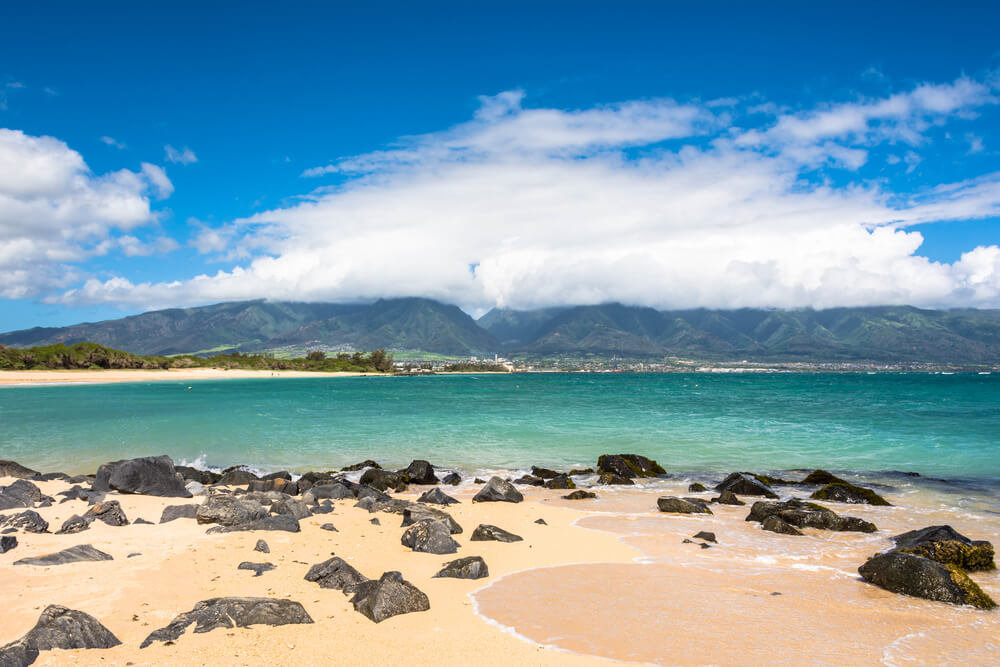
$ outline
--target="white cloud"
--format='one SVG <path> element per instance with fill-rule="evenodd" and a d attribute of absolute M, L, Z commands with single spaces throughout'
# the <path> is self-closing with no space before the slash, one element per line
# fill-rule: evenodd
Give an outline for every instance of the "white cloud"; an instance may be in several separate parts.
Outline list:
<path fill-rule="evenodd" d="M 126 144 L 120 142 L 113 138 L 109 136 L 102 136 L 100 139 L 102 143 L 115 148 L 122 150 L 127 148 Z"/>
<path fill-rule="evenodd" d="M 158 198 L 163 199 L 167 198 L 173 193 L 174 189 L 173 185 L 167 176 L 165 170 L 159 166 L 144 162 L 141 165 L 142 173 L 155 190 Z"/>
<path fill-rule="evenodd" d="M 165 159 L 172 163 L 185 165 L 198 162 L 198 158 L 192 150 L 186 146 L 179 151 L 170 145 L 164 146 L 165 154 Z"/>
<path fill-rule="evenodd" d="M 73 265 L 92 256 L 105 253 L 117 235 L 154 221 L 155 215 L 150 209 L 148 193 L 152 188 L 161 193 L 172 188 L 159 168 L 146 164 L 140 173 L 124 170 L 101 175 L 91 173 L 80 154 L 55 138 L 28 135 L 20 131 L 0 128 L 0 298 L 24 298 L 75 283 L 83 278 L 83 273 Z"/>
<path fill-rule="evenodd" d="M 972 133 L 968 133 L 964 136 L 969 144 L 968 154 L 980 153 L 984 151 L 984 143 L 983 138 Z"/>
<path fill-rule="evenodd" d="M 765 129 L 743 130 L 730 119 L 739 109 L 662 100 L 634 102 L 582 110 L 526 109 L 520 90 L 483 98 L 473 119 L 446 131 L 402 139 L 397 147 L 339 160 L 302 174 L 342 173 L 342 185 L 319 189 L 289 205 L 216 227 L 200 226 L 191 243 L 200 252 L 247 258 L 232 268 L 173 282 L 135 284 L 124 277 L 90 281 L 52 300 L 73 303 L 115 302 L 150 307 L 261 297 L 331 301 L 417 295 L 455 302 L 471 311 L 496 305 L 520 308 L 615 301 L 659 307 L 830 306 L 886 304 L 1000 306 L 1000 272 L 995 245 L 972 249 L 954 264 L 932 262 L 918 254 L 923 238 L 912 226 L 927 222 L 1000 216 L 1000 173 L 930 188 L 913 197 L 892 192 L 883 181 L 808 179 L 804 176 L 831 165 L 855 174 L 880 145 L 904 144 L 896 169 L 913 169 L 921 159 L 916 151 L 931 124 L 968 116 L 997 101 L 985 85 L 963 77 L 950 84 L 924 84 L 904 93 L 801 112 L 757 105 L 758 112 L 774 116 Z"/>

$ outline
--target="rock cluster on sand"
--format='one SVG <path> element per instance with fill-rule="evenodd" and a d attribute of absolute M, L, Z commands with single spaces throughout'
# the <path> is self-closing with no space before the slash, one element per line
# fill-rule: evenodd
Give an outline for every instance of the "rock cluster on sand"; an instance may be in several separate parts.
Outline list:
<path fill-rule="evenodd" d="M 165 497 L 179 497 L 190 498 L 191 494 L 186 489 L 183 477 L 177 474 L 172 461 L 168 456 L 156 456 L 117 461 L 104 464 L 99 467 L 93 486 L 94 491 L 107 491 L 114 490 L 122 493 L 147 495 Z"/>
<path fill-rule="evenodd" d="M 0 648 L 0 664 L 4 667 L 21 667 L 29 665 L 36 661 L 40 651 L 55 649 L 92 649 L 109 648 L 120 645 L 121 641 L 95 618 L 83 612 L 56 605 L 49 605 L 42 612 L 35 626 L 19 639 Z"/>
<path fill-rule="evenodd" d="M 429 600 L 425 594 L 403 578 L 398 571 L 385 572 L 378 580 L 368 580 L 357 585 L 351 602 L 355 610 L 377 623 L 396 615 L 426 610 L 430 609 Z"/>
<path fill-rule="evenodd" d="M 53 505 L 54 499 L 43 494 L 37 486 L 31 482 L 24 479 L 20 479 L 0 490 L 0 510 L 19 508 L 47 507 Z"/>
<path fill-rule="evenodd" d="M 473 532 L 469 541 L 496 541 L 508 543 L 513 542 L 522 541 L 523 538 L 493 525 L 487 524 L 480 524 Z"/>
<path fill-rule="evenodd" d="M 481 556 L 470 556 L 445 563 L 443 567 L 432 577 L 439 578 L 478 579 L 488 577 L 489 573 L 487 565 Z"/>
<path fill-rule="evenodd" d="M 507 502 L 518 503 L 523 501 L 523 495 L 509 482 L 499 477 L 493 476 L 486 484 L 473 498 L 473 502 Z"/>
<path fill-rule="evenodd" d="M 227 598 L 216 598 L 198 602 L 192 610 L 178 615 L 170 624 L 151 633 L 139 646 L 144 649 L 155 641 L 174 641 L 181 637 L 192 623 L 196 624 L 194 629 L 194 633 L 204 633 L 219 628 L 246 627 L 252 625 L 263 625 L 276 626 L 290 624 L 306 624 L 314 622 L 299 602 L 283 599 L 244 597 L 231 597 Z"/>

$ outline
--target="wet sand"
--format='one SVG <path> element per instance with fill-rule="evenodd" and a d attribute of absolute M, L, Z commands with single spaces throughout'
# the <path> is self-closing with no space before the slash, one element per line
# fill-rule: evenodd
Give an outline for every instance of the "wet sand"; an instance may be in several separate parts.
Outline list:
<path fill-rule="evenodd" d="M 562 492 L 527 488 L 524 503 L 470 503 L 472 487 L 442 489 L 463 501 L 447 509 L 463 527 L 458 554 L 440 556 L 413 552 L 399 544 L 401 516 L 355 509 L 353 500 L 336 501 L 335 513 L 303 518 L 301 534 L 263 531 L 210 535 L 191 518 L 160 525 L 107 526 L 98 522 L 76 535 L 17 533 L 20 545 L 0 558 L 0 646 L 17 638 L 33 626 L 46 604 L 60 604 L 92 614 L 124 642 L 111 650 L 43 651 L 37 664 L 318 664 L 446 664 L 468 661 L 484 664 L 606 664 L 606 659 L 655 664 L 990 664 L 1000 656 L 1000 614 L 895 595 L 861 582 L 855 570 L 871 554 L 889 546 L 888 535 L 936 523 L 949 523 L 970 537 L 1000 543 L 1000 516 L 978 509 L 953 511 L 954 502 L 932 494 L 909 492 L 888 496 L 904 507 L 884 508 L 828 503 L 837 512 L 874 520 L 881 530 L 876 534 L 812 532 L 798 538 L 766 533 L 744 519 L 749 507 L 713 507 L 714 515 L 690 517 L 661 514 L 654 509 L 657 495 L 686 495 L 686 484 L 642 489 L 597 489 L 597 501 L 565 501 Z M 286 597 L 301 603 L 316 623 L 187 633 L 170 646 L 157 643 L 141 651 L 137 646 L 149 634 L 201 600 L 221 596 Z M 303 580 L 306 570 L 333 554 L 340 556 L 371 578 L 396 569 L 430 598 L 430 611 L 396 616 L 377 625 L 353 610 L 345 595 Z M 113 561 L 42 568 L 12 565 L 12 561 L 77 545 L 90 544 L 115 556 Z M 202 501 L 108 494 L 121 503 L 129 519 L 157 521 L 164 506 Z M 444 562 L 480 554 L 490 567 L 490 578 L 475 581 L 431 578 Z M 524 537 L 514 544 L 468 541 L 478 523 L 492 523 Z M 87 510 L 84 501 L 72 501 L 37 510 L 56 531 L 64 519 Z M 972 575 L 988 594 L 1000 600 L 1000 577 L 995 572 Z M 701 530 L 715 531 L 720 543 L 707 549 L 681 541 Z M 235 567 L 243 560 L 273 562 L 278 568 L 259 577 Z M 37 483 L 49 495 L 68 487 L 62 482 Z M 269 542 L 270 555 L 252 551 L 258 538 Z M 320 530 L 330 521 L 340 532 Z M 417 492 L 396 495 L 413 501 Z"/>
<path fill-rule="evenodd" d="M 187 381 L 233 379 L 330 377 L 381 376 L 377 373 L 333 372 L 250 370 L 233 369 L 229 370 L 210 368 L 190 369 L 140 370 L 121 369 L 109 370 L 56 370 L 0 371 L 0 385 L 87 383 L 91 384 L 129 382 L 174 381 Z"/>

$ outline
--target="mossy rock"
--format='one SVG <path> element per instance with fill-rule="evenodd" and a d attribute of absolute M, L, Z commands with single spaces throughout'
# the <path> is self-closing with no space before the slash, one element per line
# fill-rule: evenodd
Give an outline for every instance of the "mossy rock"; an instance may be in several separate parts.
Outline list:
<path fill-rule="evenodd" d="M 974 541 L 954 530 L 950 525 L 928 527 L 894 536 L 893 540 L 896 545 L 896 551 L 918 555 L 945 564 L 957 566 L 967 571 L 985 571 L 997 569 L 993 558 L 995 554 L 993 545 L 987 541 Z"/>
<path fill-rule="evenodd" d="M 844 480 L 822 469 L 817 469 L 805 477 L 800 483 L 804 485 L 815 485 L 824 486 L 833 483 L 846 483 Z"/>
<path fill-rule="evenodd" d="M 950 572 L 952 581 L 965 595 L 965 604 L 987 610 L 996 608 L 997 604 L 982 590 L 980 586 L 973 581 L 963 569 L 951 564 L 945 565 Z"/>
<path fill-rule="evenodd" d="M 997 605 L 962 569 L 954 565 L 946 565 L 920 556 L 894 551 L 876 555 L 859 568 L 859 573 L 867 581 L 892 592 L 946 603 L 968 605 L 982 609 L 994 609 Z"/>
<path fill-rule="evenodd" d="M 878 506 L 891 506 L 891 504 L 873 490 L 858 486 L 845 481 L 830 483 L 813 493 L 810 498 L 814 499 L 856 504 L 866 504 Z"/>
<path fill-rule="evenodd" d="M 753 477 L 767 486 L 783 485 L 787 486 L 792 485 L 797 485 L 800 483 L 792 480 L 787 480 L 780 478 L 768 476 L 769 475 L 754 474 Z"/>

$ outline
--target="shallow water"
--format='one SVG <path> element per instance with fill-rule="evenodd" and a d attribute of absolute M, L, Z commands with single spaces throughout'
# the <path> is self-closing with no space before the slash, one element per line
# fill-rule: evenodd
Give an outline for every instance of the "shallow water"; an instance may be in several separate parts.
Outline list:
<path fill-rule="evenodd" d="M 672 665 L 733 664 L 997 664 L 1000 659 L 1000 614 L 896 595 L 862 582 L 856 570 L 871 554 L 891 547 L 890 535 L 946 522 L 968 536 L 1000 544 L 1000 516 L 985 511 L 996 499 L 978 498 L 980 509 L 953 506 L 949 495 L 918 484 L 888 497 L 897 507 L 877 507 L 824 503 L 842 515 L 860 516 L 877 524 L 880 531 L 870 534 L 807 530 L 803 538 L 762 532 L 758 524 L 744 521 L 750 506 L 716 506 L 712 516 L 672 516 L 655 511 L 655 498 L 664 493 L 687 496 L 686 485 L 639 491 L 600 491 L 597 502 L 579 501 L 578 508 L 606 512 L 578 519 L 579 528 L 612 532 L 637 550 L 634 563 L 595 563 L 529 570 L 502 578 L 473 594 L 480 614 L 530 640 L 567 650 L 618 659 Z M 996 571 L 971 575 L 993 599 L 1000 599 L 1000 576 Z M 682 541 L 703 530 L 715 532 L 719 543 L 707 549 Z"/>
<path fill-rule="evenodd" d="M 0 388 L 0 454 L 41 469 L 88 473 L 105 460 L 167 452 L 175 459 L 217 467 L 240 463 L 271 471 L 334 468 L 372 457 L 389 466 L 403 466 L 415 457 L 467 471 L 523 469 L 533 464 L 552 467 L 593 466 L 602 452 L 635 452 L 657 459 L 669 472 L 720 473 L 736 469 L 770 470 L 820 467 L 844 471 L 899 470 L 993 484 L 1000 476 L 1000 375 L 941 375 L 787 374 L 759 375 L 685 374 L 528 374 L 413 377 L 270 379 Z"/>

